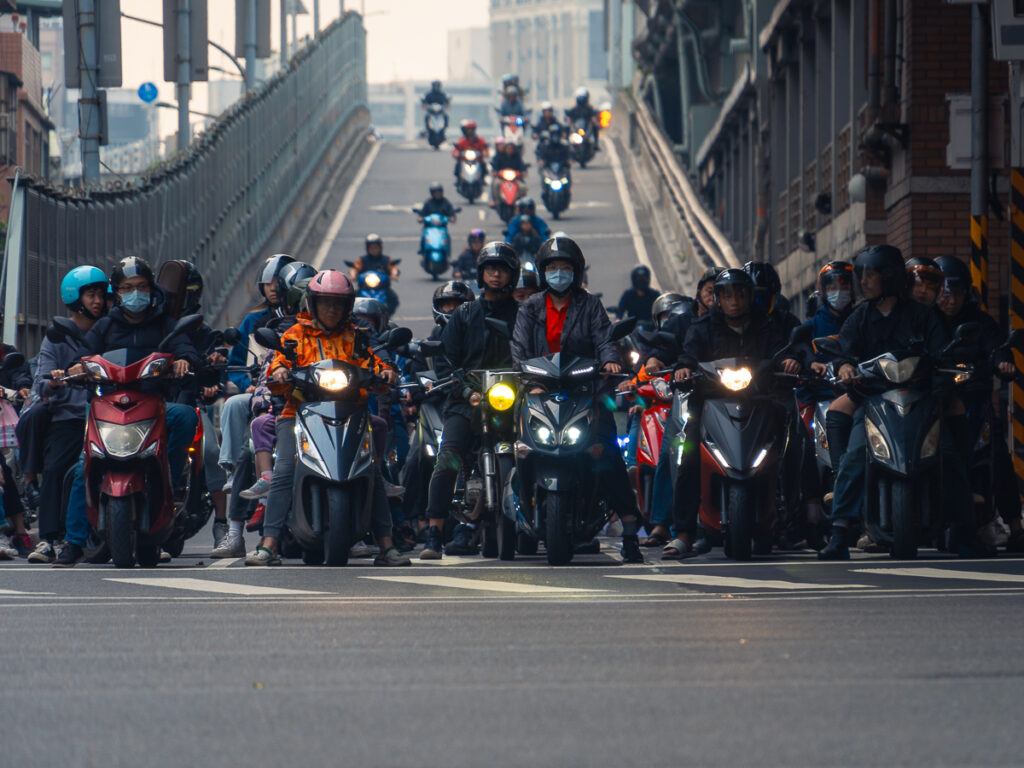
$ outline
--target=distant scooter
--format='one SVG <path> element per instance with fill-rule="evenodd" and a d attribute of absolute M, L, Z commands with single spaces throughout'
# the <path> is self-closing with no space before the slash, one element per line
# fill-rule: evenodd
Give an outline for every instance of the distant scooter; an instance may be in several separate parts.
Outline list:
<path fill-rule="evenodd" d="M 442 214 L 434 213 L 424 217 L 421 238 L 420 253 L 422 257 L 421 265 L 434 282 L 449 269 L 451 243 L 448 228 L 448 218 Z M 421 209 L 415 207 L 412 211 L 418 215 L 422 215 Z M 457 207 L 456 214 L 462 209 Z"/>

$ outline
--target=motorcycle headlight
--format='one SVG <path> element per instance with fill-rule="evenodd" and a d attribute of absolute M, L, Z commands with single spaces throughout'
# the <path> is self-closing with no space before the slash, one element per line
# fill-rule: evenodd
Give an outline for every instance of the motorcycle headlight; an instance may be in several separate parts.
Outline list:
<path fill-rule="evenodd" d="M 560 179 L 560 181 L 563 186 L 569 183 L 569 181 L 568 177 L 564 177 Z"/>
<path fill-rule="evenodd" d="M 666 380 L 659 378 L 651 380 L 652 387 L 659 396 L 666 399 L 671 397 L 671 385 Z"/>
<path fill-rule="evenodd" d="M 880 460 L 891 460 L 891 453 L 887 444 L 882 434 L 875 424 L 869 419 L 865 419 L 865 427 L 868 444 L 873 455 Z"/>
<path fill-rule="evenodd" d="M 594 365 L 584 366 L 585 367 L 576 368 L 570 371 L 570 376 L 579 376 L 591 374 L 596 370 Z"/>
<path fill-rule="evenodd" d="M 82 362 L 87 374 L 92 380 L 106 381 L 108 377 L 103 366 L 96 362 L 87 360 Z"/>
<path fill-rule="evenodd" d="M 631 365 L 635 366 L 639 363 L 640 359 L 640 353 L 636 350 L 631 350 L 629 354 Z"/>
<path fill-rule="evenodd" d="M 106 453 L 115 458 L 126 458 L 134 455 L 139 452 L 154 423 L 153 418 L 136 423 L 123 425 L 97 420 L 97 427 Z"/>
<path fill-rule="evenodd" d="M 886 359 L 882 359 L 878 361 L 879 368 L 886 379 L 892 383 L 899 384 L 905 383 L 911 379 L 920 362 L 920 357 L 915 356 L 906 358 L 900 361 Z"/>
<path fill-rule="evenodd" d="M 502 178 L 507 181 L 514 181 L 516 178 L 516 172 L 510 169 L 506 169 L 501 172 Z"/>
<path fill-rule="evenodd" d="M 515 392 L 512 387 L 505 383 L 497 383 L 489 389 L 487 395 L 490 406 L 497 411 L 505 411 L 511 408 L 515 400 Z"/>
<path fill-rule="evenodd" d="M 720 381 L 726 388 L 732 391 L 740 391 L 746 388 L 750 383 L 752 379 L 752 374 L 749 368 L 744 367 L 737 369 L 724 368 L 719 371 Z"/>
<path fill-rule="evenodd" d="M 549 427 L 541 422 L 537 419 L 532 419 L 530 426 L 533 435 L 537 442 L 542 445 L 554 445 L 554 433 Z"/>
<path fill-rule="evenodd" d="M 345 371 L 337 370 L 320 370 L 316 372 L 316 384 L 323 389 L 330 391 L 340 391 L 349 385 L 349 376 Z"/>
<path fill-rule="evenodd" d="M 921 446 L 920 459 L 932 458 L 936 453 L 939 446 L 941 430 L 940 427 L 940 421 L 936 420 L 924 439 Z"/>
<path fill-rule="evenodd" d="M 559 191 L 563 186 L 561 181 L 557 180 L 548 180 L 549 185 L 553 191 Z"/>
<path fill-rule="evenodd" d="M 570 135 L 570 143 L 577 145 L 583 143 L 584 139 L 582 135 L 578 133 Z"/>
<path fill-rule="evenodd" d="M 140 374 L 140 379 L 149 378 L 154 378 L 160 376 L 168 366 L 170 362 L 168 358 L 160 358 L 149 362 L 144 366 Z"/>
<path fill-rule="evenodd" d="M 469 150 L 465 152 L 464 157 L 465 160 L 471 162 L 476 161 L 477 157 L 477 153 L 473 150 Z"/>
<path fill-rule="evenodd" d="M 363 283 L 370 289 L 377 288 L 381 283 L 381 278 L 376 272 L 369 272 L 364 275 Z"/>
<path fill-rule="evenodd" d="M 296 421 L 295 428 L 296 444 L 300 459 L 308 466 L 325 476 L 329 475 L 325 465 L 316 447 L 310 439 L 298 421 Z"/>
<path fill-rule="evenodd" d="M 571 426 L 566 429 L 563 435 L 563 444 L 572 445 L 576 444 L 580 439 L 584 431 L 579 426 Z"/>

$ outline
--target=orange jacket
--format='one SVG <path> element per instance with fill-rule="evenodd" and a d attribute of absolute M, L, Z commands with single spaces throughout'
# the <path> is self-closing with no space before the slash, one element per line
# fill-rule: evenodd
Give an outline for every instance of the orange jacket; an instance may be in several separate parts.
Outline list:
<path fill-rule="evenodd" d="M 296 324 L 287 329 L 282 336 L 282 341 L 295 340 L 298 344 L 295 350 L 297 356 L 293 364 L 281 352 L 276 352 L 269 369 L 269 374 L 280 367 L 290 368 L 307 366 L 325 359 L 339 360 L 368 369 L 379 375 L 387 366 L 371 352 L 367 351 L 368 357 L 356 357 L 354 353 L 356 336 L 354 327 L 348 324 L 339 332 L 329 333 L 320 328 L 306 311 L 298 315 Z M 281 414 L 282 418 L 294 417 L 301 399 L 293 389 L 289 395 L 284 409 Z M 270 387 L 273 391 L 280 394 L 289 391 L 289 385 L 272 383 Z"/>

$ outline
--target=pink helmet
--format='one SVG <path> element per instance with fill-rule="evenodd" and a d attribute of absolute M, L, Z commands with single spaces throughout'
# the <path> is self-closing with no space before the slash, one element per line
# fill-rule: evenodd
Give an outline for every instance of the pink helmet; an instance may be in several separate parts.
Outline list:
<path fill-rule="evenodd" d="M 316 298 L 340 298 L 346 300 L 347 307 L 345 313 L 345 321 L 350 316 L 355 297 L 355 292 L 349 278 L 339 270 L 330 269 L 318 272 L 308 283 L 306 289 L 306 303 L 311 315 L 316 318 Z"/>

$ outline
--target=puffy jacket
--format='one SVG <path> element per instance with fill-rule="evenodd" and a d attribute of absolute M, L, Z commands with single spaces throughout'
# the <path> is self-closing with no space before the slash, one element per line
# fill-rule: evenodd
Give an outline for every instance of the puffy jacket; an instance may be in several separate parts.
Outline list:
<path fill-rule="evenodd" d="M 616 345 L 608 340 L 611 323 L 600 298 L 582 289 L 575 289 L 571 292 L 561 337 L 561 350 L 563 354 L 598 360 L 602 366 L 609 363 L 622 364 Z M 547 342 L 547 291 L 542 291 L 535 294 L 521 305 L 515 328 L 512 346 L 512 355 L 517 364 L 525 360 L 551 354 Z"/>
<path fill-rule="evenodd" d="M 574 121 L 581 119 L 585 119 L 590 123 L 599 112 L 589 104 L 584 105 L 576 105 L 569 109 L 565 110 L 565 114 L 570 120 Z"/>
<path fill-rule="evenodd" d="M 295 362 L 290 362 L 281 352 L 276 352 L 268 370 L 272 372 L 279 368 L 304 367 L 325 359 L 340 360 L 372 371 L 378 374 L 386 367 L 368 348 L 365 335 L 349 324 L 339 332 L 329 333 L 320 328 L 308 313 L 302 311 L 297 318 L 297 322 L 282 334 L 282 342 L 293 340 L 297 342 Z M 292 390 L 281 414 L 283 418 L 294 417 L 301 399 Z M 288 391 L 290 385 L 273 383 L 270 387 L 272 391 L 280 393 Z"/>

